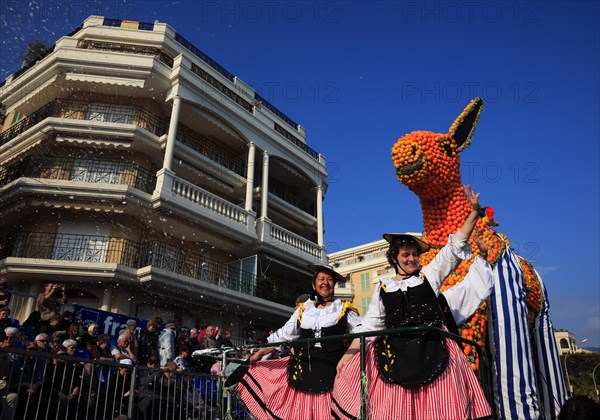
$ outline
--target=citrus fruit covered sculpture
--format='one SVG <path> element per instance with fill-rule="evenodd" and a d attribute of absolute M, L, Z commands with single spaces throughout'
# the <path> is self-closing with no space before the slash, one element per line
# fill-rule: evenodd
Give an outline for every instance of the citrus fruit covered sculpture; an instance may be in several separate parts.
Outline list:
<path fill-rule="evenodd" d="M 491 366 L 494 407 L 499 418 L 555 418 L 567 396 L 551 322 L 548 313 L 548 297 L 540 278 L 529 262 L 517 255 L 510 247 L 510 243 L 504 235 L 493 230 L 488 216 L 478 220 L 475 231 L 485 242 L 489 250 L 488 260 L 493 265 L 495 286 L 490 297 L 460 329 L 461 335 L 487 347 Z M 392 147 L 392 157 L 398 179 L 419 197 L 422 208 L 424 229 L 423 239 L 433 247 L 420 257 L 422 266 L 428 264 L 447 242 L 448 234 L 456 232 L 471 211 L 471 207 L 464 194 L 461 179 L 459 153 L 469 146 L 483 106 L 482 98 L 473 99 L 452 125 L 447 135 L 425 131 L 415 131 L 400 138 Z M 442 286 L 442 291 L 452 287 L 463 279 L 479 250 L 471 238 L 473 257 L 464 261 L 448 276 Z M 475 371 L 480 368 L 476 350 L 466 344 L 463 349 Z"/>

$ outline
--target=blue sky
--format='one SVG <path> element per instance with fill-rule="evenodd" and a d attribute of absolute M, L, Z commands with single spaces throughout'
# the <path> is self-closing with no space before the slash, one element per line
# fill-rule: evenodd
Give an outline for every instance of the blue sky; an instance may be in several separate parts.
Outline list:
<path fill-rule="evenodd" d="M 3 0 L 0 15 L 0 78 L 19 69 L 18 54 L 33 38 L 53 43 L 92 14 L 152 22 L 165 22 L 307 129 L 307 144 L 327 157 L 330 182 L 325 201 L 326 242 L 331 252 L 379 239 L 385 231 L 422 231 L 420 207 L 415 195 L 396 181 L 389 151 L 397 138 L 415 129 L 446 133 L 451 123 L 472 97 L 482 96 L 486 104 L 471 146 L 462 153 L 463 179 L 481 193 L 482 202 L 495 208 L 500 230 L 508 236 L 521 255 L 535 263 L 550 293 L 551 313 L 555 327 L 569 329 L 588 346 L 600 347 L 599 148 L 600 10 L 597 1 L 466 1 L 368 1 L 70 1 Z"/>

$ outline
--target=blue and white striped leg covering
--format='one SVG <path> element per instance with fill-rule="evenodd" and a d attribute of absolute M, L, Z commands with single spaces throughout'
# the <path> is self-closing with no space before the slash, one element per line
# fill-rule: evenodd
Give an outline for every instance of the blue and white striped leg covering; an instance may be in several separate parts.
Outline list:
<path fill-rule="evenodd" d="M 517 255 L 507 247 L 504 253 L 494 269 L 494 281 L 495 285 L 490 299 L 491 305 L 488 333 L 492 365 L 492 372 L 495 410 L 498 418 L 503 419 L 538 419 L 540 415 L 536 385 L 536 377 L 532 341 L 528 325 L 526 298 L 522 272 Z"/>

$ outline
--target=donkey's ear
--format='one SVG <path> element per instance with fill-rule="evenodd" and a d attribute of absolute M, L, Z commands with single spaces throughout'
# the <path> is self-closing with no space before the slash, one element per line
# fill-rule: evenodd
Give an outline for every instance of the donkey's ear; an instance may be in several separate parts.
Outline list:
<path fill-rule="evenodd" d="M 459 153 L 469 146 L 477 124 L 480 114 L 483 109 L 483 98 L 477 97 L 471 101 L 450 127 L 448 134 L 456 141 Z"/>

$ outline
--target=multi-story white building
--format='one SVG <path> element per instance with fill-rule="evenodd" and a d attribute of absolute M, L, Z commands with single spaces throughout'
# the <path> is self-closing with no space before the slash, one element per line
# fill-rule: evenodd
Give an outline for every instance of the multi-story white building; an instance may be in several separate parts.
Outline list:
<path fill-rule="evenodd" d="M 12 286 L 14 315 L 22 321 L 34 307 L 34 296 L 41 291 L 42 281 L 65 282 L 70 302 L 143 318 L 158 314 L 191 326 L 196 322 L 217 323 L 241 336 L 249 329 L 279 326 L 289 315 L 296 296 L 311 289 L 307 263 L 324 262 L 322 203 L 327 186 L 325 158 L 307 145 L 303 128 L 166 24 L 125 21 L 91 16 L 78 28 L 58 40 L 43 56 L 8 77 L 0 86 L 0 99 L 6 115 L 0 136 L 0 273 Z"/>

